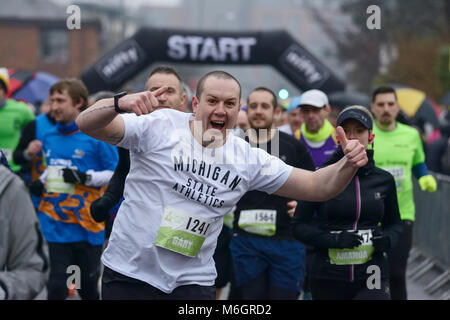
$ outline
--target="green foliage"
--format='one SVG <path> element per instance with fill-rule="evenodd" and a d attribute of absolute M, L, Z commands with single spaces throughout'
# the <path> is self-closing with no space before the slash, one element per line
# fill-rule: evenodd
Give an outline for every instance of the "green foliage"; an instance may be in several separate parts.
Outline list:
<path fill-rule="evenodd" d="M 335 41 L 338 51 L 338 58 L 344 63 L 350 63 L 355 67 L 348 75 L 348 82 L 360 91 L 367 92 L 371 90 L 372 85 L 384 82 L 401 82 L 408 84 L 420 85 L 419 89 L 425 90 L 431 89 L 431 95 L 436 95 L 445 88 L 449 88 L 448 74 L 443 71 L 441 64 L 445 65 L 446 60 L 438 63 L 437 47 L 449 42 L 449 14 L 450 0 L 435 0 L 431 1 L 413 0 L 341 0 L 341 8 L 342 12 L 350 15 L 353 25 L 338 34 L 333 26 L 328 24 L 326 20 L 319 20 L 324 29 Z M 366 11 L 370 5 L 378 5 L 381 10 L 381 30 L 369 30 L 365 24 L 369 16 Z M 381 48 L 393 49 L 385 52 L 397 52 L 397 55 L 388 55 L 389 61 L 386 73 L 380 75 L 380 68 L 383 62 L 380 57 Z M 427 49 L 421 46 L 430 45 L 433 46 Z M 439 63 L 438 73 L 436 68 Z"/>

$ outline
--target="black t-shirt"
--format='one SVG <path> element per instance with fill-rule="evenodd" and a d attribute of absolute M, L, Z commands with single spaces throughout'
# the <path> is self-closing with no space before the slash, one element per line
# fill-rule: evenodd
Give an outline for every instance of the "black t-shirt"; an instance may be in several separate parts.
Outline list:
<path fill-rule="evenodd" d="M 236 205 L 234 215 L 233 232 L 260 236 L 256 234 L 247 232 L 240 228 L 238 224 L 241 210 L 263 209 L 270 210 L 276 210 L 276 232 L 271 238 L 294 240 L 290 227 L 291 219 L 287 212 L 288 211 L 287 202 L 292 201 L 291 199 L 275 195 L 270 195 L 264 192 L 258 191 L 249 191 L 242 197 Z M 265 145 L 256 146 L 264 149 L 269 153 L 276 156 L 291 166 L 308 170 L 314 171 L 314 164 L 308 151 L 302 142 L 283 132 L 277 130 L 272 140 Z M 273 141 L 279 141 L 278 146 L 278 155 L 276 151 L 277 146 Z M 248 136 L 245 140 L 248 141 Z M 268 236 L 261 236 L 266 238 Z"/>

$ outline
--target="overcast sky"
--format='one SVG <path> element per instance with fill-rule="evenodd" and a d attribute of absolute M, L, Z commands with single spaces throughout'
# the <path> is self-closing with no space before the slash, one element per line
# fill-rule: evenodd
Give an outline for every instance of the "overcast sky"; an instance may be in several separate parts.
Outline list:
<path fill-rule="evenodd" d="M 120 0 L 101 0 L 101 4 L 107 5 L 107 4 L 119 6 L 119 5 L 124 4 L 130 9 L 134 9 L 142 4 L 157 5 L 155 6 L 167 7 L 179 5 L 183 0 L 134 0 L 130 1 Z M 75 2 L 99 3 L 99 1 L 91 0 L 80 0 L 76 1 L 72 0 L 50 0 L 62 5 L 68 5 Z"/>

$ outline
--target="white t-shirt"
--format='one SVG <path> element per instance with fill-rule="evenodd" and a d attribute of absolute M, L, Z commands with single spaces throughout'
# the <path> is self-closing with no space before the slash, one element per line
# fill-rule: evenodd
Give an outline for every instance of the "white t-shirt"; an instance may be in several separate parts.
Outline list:
<path fill-rule="evenodd" d="M 292 170 L 290 166 L 259 148 L 252 148 L 245 140 L 230 134 L 222 147 L 214 149 L 203 148 L 194 138 L 189 128 L 189 120 L 193 120 L 193 115 L 169 109 L 162 109 L 148 115 L 138 116 L 131 114 L 121 115 L 125 124 L 125 134 L 119 146 L 130 150 L 130 171 L 126 179 L 124 191 L 124 200 L 115 219 L 108 246 L 102 256 L 102 262 L 108 267 L 122 274 L 145 282 L 167 293 L 182 285 L 196 284 L 206 286 L 213 286 L 217 274 L 213 257 L 218 236 L 222 228 L 223 218 L 248 190 L 260 190 L 270 194 L 278 190 L 287 180 Z M 156 245 L 159 235 L 166 220 L 168 209 L 183 213 L 187 219 L 200 221 L 208 232 L 200 249 L 194 256 L 188 256 Z M 190 241 L 185 240 L 184 246 Z"/>

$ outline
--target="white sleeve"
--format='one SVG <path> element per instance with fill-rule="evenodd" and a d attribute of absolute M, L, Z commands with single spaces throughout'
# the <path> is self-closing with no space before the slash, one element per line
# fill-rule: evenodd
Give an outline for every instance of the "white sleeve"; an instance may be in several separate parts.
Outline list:
<path fill-rule="evenodd" d="M 118 115 L 123 118 L 125 130 L 124 135 L 121 141 L 116 145 L 126 149 L 132 150 L 132 149 L 136 151 L 139 150 L 139 142 L 142 135 L 142 131 L 144 130 L 143 125 L 144 125 L 142 120 L 144 116 L 140 119 L 136 114 L 129 113 L 123 114 Z"/>
<path fill-rule="evenodd" d="M 150 149 L 159 143 L 163 132 L 167 131 L 167 115 L 163 112 L 156 112 L 156 111 L 149 114 L 138 116 L 132 113 L 120 114 L 124 122 L 125 129 L 124 136 L 117 146 L 127 149 L 134 152 L 142 152 Z"/>
<path fill-rule="evenodd" d="M 253 152 L 257 152 L 251 156 L 256 159 L 256 165 L 250 165 L 254 174 L 251 180 L 249 190 L 256 190 L 263 191 L 269 194 L 274 193 L 284 185 L 294 168 L 281 160 L 279 158 L 269 154 L 264 150 L 257 148 L 252 148 Z"/>
<path fill-rule="evenodd" d="M 115 171 L 109 170 L 100 171 L 88 170 L 86 173 L 91 175 L 91 180 L 85 185 L 92 187 L 100 187 L 108 184 L 114 172 Z"/>

